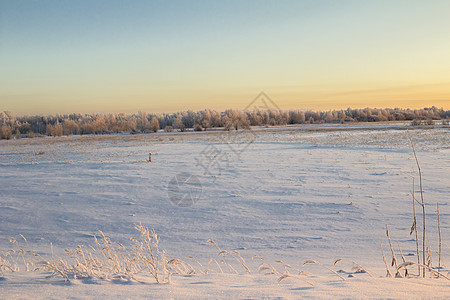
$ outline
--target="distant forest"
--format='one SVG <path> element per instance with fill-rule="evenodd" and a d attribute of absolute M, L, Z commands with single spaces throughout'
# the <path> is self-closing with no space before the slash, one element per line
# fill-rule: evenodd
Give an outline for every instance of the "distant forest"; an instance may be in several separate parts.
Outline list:
<path fill-rule="evenodd" d="M 59 136 L 64 135 L 101 134 L 118 133 L 142 133 L 155 132 L 162 130 L 169 132 L 190 129 L 201 131 L 213 128 L 222 128 L 227 131 L 232 130 L 247 129 L 251 126 L 272 126 L 294 124 L 311 124 L 334 123 L 362 122 L 401 121 L 411 121 L 411 125 L 433 125 L 436 120 L 442 120 L 442 124 L 449 125 L 450 115 L 450 110 L 439 109 L 434 107 L 419 109 L 378 109 L 372 108 L 337 110 L 322 112 L 294 110 L 285 111 L 273 110 L 263 110 L 243 111 L 230 109 L 219 113 L 215 110 L 189 111 L 167 114 L 155 114 L 140 112 L 136 114 L 74 114 L 39 116 L 24 116 L 16 117 L 10 112 L 0 112 L 1 139 L 7 139 L 25 137 L 33 137 L 37 135 Z"/>

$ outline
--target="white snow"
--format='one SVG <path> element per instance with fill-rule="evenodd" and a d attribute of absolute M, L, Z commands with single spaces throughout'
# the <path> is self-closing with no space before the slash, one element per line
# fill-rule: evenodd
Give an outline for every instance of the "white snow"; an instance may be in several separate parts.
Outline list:
<path fill-rule="evenodd" d="M 49 278 L 38 272 L 6 272 L 0 283 L 1 298 L 34 298 L 37 292 L 42 298 L 148 297 L 153 298 L 213 298 L 384 297 L 444 297 L 450 293 L 450 282 L 442 278 L 384 278 L 386 273 L 380 250 L 380 240 L 389 263 L 391 258 L 385 231 L 387 225 L 399 260 L 398 242 L 407 260 L 416 261 L 414 237 L 409 235 L 412 222 L 411 175 L 415 176 L 415 194 L 419 196 L 418 173 L 408 138 L 408 131 L 414 141 L 422 170 L 427 216 L 427 230 L 435 267 L 438 259 L 436 201 L 440 206 L 443 260 L 445 266 L 450 252 L 450 198 L 450 129 L 442 127 L 404 131 L 404 126 L 373 126 L 365 125 L 303 126 L 262 128 L 230 133 L 218 131 L 99 136 L 78 136 L 0 141 L 0 251 L 17 247 L 9 242 L 13 236 L 20 242 L 20 233 L 28 240 L 29 248 L 47 257 L 51 256 L 51 242 L 55 254 L 65 258 L 64 250 L 94 243 L 93 237 L 101 230 L 115 242 L 130 244 L 130 238 L 139 236 L 133 226 L 141 224 L 156 231 L 161 239 L 160 247 L 166 250 L 168 258 L 177 258 L 195 263 L 186 256 L 192 256 L 206 267 L 210 258 L 218 258 L 216 248 L 207 242 L 210 238 L 222 249 L 239 251 L 252 271 L 250 275 L 234 261 L 238 274 L 222 274 L 211 264 L 209 274 L 173 275 L 171 284 L 157 284 L 149 278 L 143 278 L 144 283 L 94 279 L 63 281 L 61 277 Z M 201 183 L 201 194 L 195 194 L 192 207 L 176 206 L 168 197 L 168 185 L 175 176 L 185 171 Z M 309 273 L 304 278 L 315 285 L 290 277 L 277 284 L 278 275 L 258 274 L 259 259 L 251 259 L 258 254 L 282 273 L 284 268 L 277 260 Z M 335 270 L 344 269 L 345 282 L 326 269 L 316 265 L 301 266 L 304 261 L 313 259 L 331 268 L 337 258 L 347 259 L 336 266 Z M 373 279 L 366 273 L 353 273 L 351 259 L 376 274 Z M 185 187 L 178 190 L 180 197 L 191 191 Z M 152 162 L 146 162 L 151 152 Z M 417 268 L 411 268 L 411 273 L 417 273 Z"/>

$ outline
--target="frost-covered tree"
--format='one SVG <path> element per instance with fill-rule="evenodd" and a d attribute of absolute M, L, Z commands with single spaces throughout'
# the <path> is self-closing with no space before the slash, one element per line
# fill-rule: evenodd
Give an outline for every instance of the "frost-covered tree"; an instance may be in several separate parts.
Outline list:
<path fill-rule="evenodd" d="M 180 115 L 178 115 L 174 123 L 174 127 L 182 132 L 186 131 L 185 130 L 185 126 L 182 120 L 182 116 Z"/>
<path fill-rule="evenodd" d="M 172 127 L 184 132 L 186 128 L 200 127 L 205 129 L 221 127 L 227 130 L 247 129 L 251 126 L 258 126 L 311 123 L 329 123 L 395 121 L 409 121 L 416 120 L 422 123 L 434 123 L 430 121 L 450 119 L 450 110 L 434 107 L 420 109 L 407 109 L 395 108 L 377 109 L 373 108 L 336 110 L 323 112 L 294 110 L 287 111 L 271 110 L 263 110 L 243 111 L 231 109 L 220 112 L 210 109 L 196 112 L 190 111 L 159 115 L 142 112 L 130 115 L 122 113 L 112 114 L 79 114 L 36 116 L 16 116 L 11 112 L 0 112 L 0 139 L 12 138 L 18 131 L 21 136 L 26 135 L 30 136 L 29 132 L 52 135 L 68 134 L 95 134 L 129 132 L 144 132 L 151 130 Z"/>
<path fill-rule="evenodd" d="M 157 117 L 156 116 L 152 118 L 151 125 L 151 129 L 153 132 L 157 132 L 160 128 L 159 122 Z"/>
<path fill-rule="evenodd" d="M 55 124 L 51 124 L 47 125 L 47 135 L 50 136 L 56 137 L 57 136 L 61 136 L 63 132 L 63 128 L 61 124 L 60 124 L 58 120 L 57 120 Z"/>
<path fill-rule="evenodd" d="M 1 139 L 11 139 L 12 136 L 12 132 L 9 126 L 5 125 L 2 125 L 1 128 L 0 133 Z"/>
<path fill-rule="evenodd" d="M 65 119 L 62 125 L 63 127 L 63 134 L 66 135 L 79 134 L 80 130 L 80 128 L 76 121 L 69 119 Z"/>

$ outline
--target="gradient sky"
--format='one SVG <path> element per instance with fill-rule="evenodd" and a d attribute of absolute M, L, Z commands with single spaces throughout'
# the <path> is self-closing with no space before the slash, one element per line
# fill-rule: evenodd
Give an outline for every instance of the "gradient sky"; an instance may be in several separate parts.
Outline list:
<path fill-rule="evenodd" d="M 260 91 L 265 91 L 281 109 L 337 109 L 351 107 L 407 107 L 416 108 L 435 105 L 450 110 L 450 0 L 420 1 L 409 0 L 401 1 L 338 1 L 334 0 L 288 1 L 234 1 L 230 0 L 180 1 L 54 0 L 0 0 L 0 110 L 9 110 L 19 114 L 45 114 L 79 112 L 172 112 L 185 110 L 245 108 Z"/>

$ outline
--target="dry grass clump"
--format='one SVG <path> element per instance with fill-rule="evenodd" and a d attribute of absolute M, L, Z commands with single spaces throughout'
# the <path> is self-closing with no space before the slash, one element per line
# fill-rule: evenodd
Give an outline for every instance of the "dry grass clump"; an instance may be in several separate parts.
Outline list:
<path fill-rule="evenodd" d="M 208 243 L 215 246 L 219 252 L 218 255 L 222 257 L 223 258 L 219 261 L 223 264 L 226 265 L 230 273 L 240 274 L 239 273 L 234 267 L 233 267 L 231 263 L 228 262 L 227 257 L 231 258 L 232 259 L 238 263 L 243 269 L 246 273 L 250 274 L 251 272 L 244 259 L 241 255 L 237 250 L 232 251 L 222 250 L 220 248 L 214 241 L 208 239 Z M 224 273 L 223 270 L 220 266 L 214 258 L 214 260 L 221 273 Z M 209 265 L 213 261 L 211 258 L 208 264 Z"/>
<path fill-rule="evenodd" d="M 0 251 L 0 271 L 1 277 L 4 277 L 6 271 L 16 272 L 23 271 L 29 271 L 33 269 L 34 265 L 32 261 L 27 258 L 28 252 L 21 247 L 17 247 L 16 249 L 11 249 L 7 251 Z M 14 238 L 11 238 L 10 242 L 14 244 L 18 241 Z M 28 243 L 26 239 L 23 235 L 20 235 L 27 245 L 28 247 Z"/>
<path fill-rule="evenodd" d="M 366 273 L 371 277 L 373 277 L 374 272 L 370 272 L 359 264 L 351 260 L 349 260 L 353 265 L 351 272 L 347 272 L 341 269 L 337 271 L 315 260 L 307 260 L 298 268 L 292 266 L 280 260 L 275 261 L 274 266 L 268 262 L 260 255 L 254 255 L 251 260 L 258 260 L 259 264 L 255 273 L 278 276 L 277 282 L 280 283 L 286 279 L 291 278 L 298 280 L 312 286 L 315 286 L 311 281 L 314 275 L 301 269 L 308 265 L 315 264 L 330 271 L 344 281 L 346 280 L 340 273 L 345 273 L 352 278 L 352 274 L 361 273 Z M 214 241 L 210 240 L 208 241 L 211 245 L 215 246 L 218 251 L 217 255 L 222 258 L 218 261 L 211 259 L 208 264 L 209 265 L 214 261 L 221 273 L 238 274 L 242 274 L 238 271 L 240 266 L 240 270 L 248 274 L 252 273 L 245 260 L 238 251 L 234 251 L 222 250 Z M 334 268 L 337 263 L 346 259 L 337 259 L 333 265 Z M 226 266 L 226 271 L 225 273 L 219 263 Z"/>
<path fill-rule="evenodd" d="M 337 272 L 332 269 L 314 260 L 305 261 L 300 268 L 296 268 L 279 260 L 275 262 L 275 266 L 267 262 L 260 255 L 254 255 L 252 259 L 256 259 L 260 261 L 256 271 L 252 271 L 242 255 L 236 250 L 223 250 L 213 240 L 207 241 L 217 249 L 217 258 L 211 258 L 205 266 L 192 256 L 186 256 L 198 266 L 196 268 L 187 262 L 176 258 L 168 260 L 165 251 L 159 248 L 159 239 L 156 233 L 141 225 L 135 227 L 139 233 L 139 238 L 131 238 L 131 246 L 127 247 L 120 243 L 114 243 L 101 230 L 99 237 L 94 237 L 94 244 L 86 247 L 81 245 L 72 250 L 65 249 L 67 257 L 63 258 L 54 255 L 52 246 L 52 254 L 50 259 L 30 250 L 26 250 L 20 246 L 16 239 L 10 239 L 17 248 L 0 253 L 0 275 L 4 277 L 6 272 L 28 272 L 32 271 L 46 273 L 49 278 L 60 277 L 66 281 L 70 281 L 74 279 L 89 279 L 137 281 L 141 279 L 141 275 L 153 278 L 157 283 L 170 282 L 173 274 L 185 275 L 214 273 L 219 274 L 250 274 L 255 273 L 278 276 L 278 283 L 288 278 L 297 279 L 309 285 L 315 285 L 308 279 L 313 275 L 299 269 L 309 264 L 317 264 L 329 270 L 343 280 L 345 280 L 338 272 L 345 272 L 341 270 Z M 365 269 L 356 263 L 355 273 L 366 273 Z M 29 249 L 26 237 L 20 236 L 24 241 Z"/>
<path fill-rule="evenodd" d="M 94 237 L 95 244 L 87 247 L 80 245 L 72 250 L 64 250 L 69 257 L 64 259 L 54 255 L 49 259 L 42 256 L 30 250 L 25 250 L 21 247 L 4 252 L 0 252 L 0 270 L 1 276 L 5 276 L 5 272 L 36 271 L 49 273 L 49 277 L 61 277 L 66 281 L 73 279 L 83 278 L 137 280 L 136 274 L 150 275 L 158 283 L 169 282 L 171 273 L 187 274 L 192 272 L 192 267 L 180 260 L 167 260 L 165 252 L 159 248 L 159 239 L 156 233 L 139 224 L 136 228 L 140 234 L 140 238 L 131 238 L 132 244 L 128 249 L 122 243 L 114 243 L 100 231 L 100 238 Z M 15 244 L 16 240 L 12 238 L 11 242 Z M 27 243 L 26 239 L 22 236 L 23 240 Z"/>
<path fill-rule="evenodd" d="M 410 236 L 414 233 L 416 248 L 416 252 L 417 262 L 407 261 L 406 260 L 398 243 L 399 251 L 403 262 L 399 265 L 391 241 L 388 227 L 386 224 L 386 234 L 391 252 L 392 258 L 390 266 L 387 264 L 382 245 L 381 246 L 382 254 L 385 264 L 387 273 L 386 274 L 387 277 L 392 277 L 392 273 L 389 267 L 394 267 L 394 271 L 395 277 L 421 277 L 425 278 L 428 270 L 429 276 L 438 278 L 441 276 L 450 281 L 448 277 L 441 272 L 442 268 L 441 255 L 442 257 L 442 241 L 440 225 L 439 202 L 436 203 L 437 208 L 436 212 L 437 216 L 438 244 L 438 266 L 433 266 L 431 246 L 428 237 L 426 224 L 426 216 L 424 196 L 424 192 L 422 182 L 422 172 L 416 152 L 414 143 L 410 135 L 408 135 L 416 164 L 419 178 L 420 199 L 415 198 L 415 179 L 412 175 L 412 189 L 411 193 L 412 199 L 413 221 L 410 232 Z M 422 223 L 418 225 L 416 214 L 416 205 L 421 206 Z M 406 267 L 417 266 L 418 274 L 411 274 Z M 418 228 L 421 224 L 422 233 L 420 236 L 419 234 Z M 404 270 L 404 275 L 399 271 Z M 422 247 L 420 248 L 420 243 Z"/>
<path fill-rule="evenodd" d="M 366 273 L 371 277 L 379 277 L 352 260 L 338 259 L 329 267 L 315 260 L 306 260 L 298 269 L 278 259 L 273 266 L 259 255 L 255 255 L 251 258 L 260 262 L 253 272 L 242 255 L 236 250 L 230 251 L 221 249 L 216 242 L 211 240 L 207 241 L 217 249 L 217 258 L 212 257 L 205 266 L 192 256 L 186 256 L 198 266 L 196 268 L 187 262 L 176 258 L 168 260 L 165 251 L 159 248 L 159 239 L 156 233 L 141 225 L 135 227 L 139 234 L 138 238 L 131 238 L 131 245 L 127 247 L 120 243 L 114 243 L 101 230 L 99 237 L 94 237 L 94 244 L 89 246 L 78 246 L 72 250 L 64 250 L 68 256 L 64 259 L 53 254 L 53 247 L 51 258 L 46 258 L 32 251 L 20 247 L 17 239 L 10 239 L 17 248 L 0 253 L 0 276 L 4 277 L 7 272 L 28 272 L 32 271 L 46 273 L 49 278 L 60 277 L 66 281 L 70 281 L 74 279 L 92 279 L 138 281 L 148 277 L 152 278 L 157 283 L 171 283 L 171 275 L 212 274 L 254 274 L 275 275 L 279 284 L 286 279 L 291 278 L 313 286 L 312 279 L 316 276 L 304 270 L 308 265 L 316 265 L 329 271 L 345 282 L 344 273 L 350 278 L 359 273 Z M 409 267 L 416 265 L 427 270 L 431 273 L 449 280 L 448 276 L 430 266 L 413 262 L 407 262 L 402 255 L 403 263 L 398 264 L 392 247 L 392 263 L 395 267 L 394 273 L 399 277 L 407 277 L 400 274 Z M 333 269 L 342 261 L 353 264 L 350 272 L 339 269 Z M 26 238 L 21 236 L 27 247 L 29 248 Z M 386 262 L 387 273 L 392 275 Z"/>
<path fill-rule="evenodd" d="M 179 259 L 167 259 L 166 252 L 159 247 L 159 238 L 156 233 L 141 225 L 137 225 L 135 229 L 139 232 L 139 238 L 131 237 L 131 246 L 127 247 L 120 243 L 114 243 L 101 230 L 98 237 L 94 235 L 94 244 L 89 246 L 79 245 L 74 250 L 65 249 L 67 257 L 63 258 L 53 254 L 53 246 L 51 245 L 52 258 L 47 258 L 31 250 L 27 250 L 20 246 L 16 239 L 12 238 L 11 242 L 17 248 L 0 252 L 0 276 L 4 277 L 7 272 L 27 272 L 31 271 L 48 273 L 48 277 L 60 277 L 67 281 L 74 279 L 84 279 L 89 278 L 107 280 L 117 279 L 130 281 L 137 280 L 136 275 L 151 276 L 157 283 L 170 282 L 171 274 L 189 275 L 198 273 L 207 274 L 211 272 L 225 273 L 219 263 L 223 264 L 228 267 L 229 273 L 240 274 L 228 259 L 232 259 L 241 266 L 246 273 L 251 273 L 244 259 L 238 251 L 221 250 L 214 241 L 207 241 L 211 244 L 216 246 L 219 251 L 218 256 L 223 257 L 218 261 L 212 257 L 208 263 L 208 269 L 192 256 L 186 256 L 200 266 L 197 269 L 187 262 Z M 23 240 L 29 248 L 26 238 L 21 235 Z M 213 262 L 217 268 L 214 267 Z"/>

